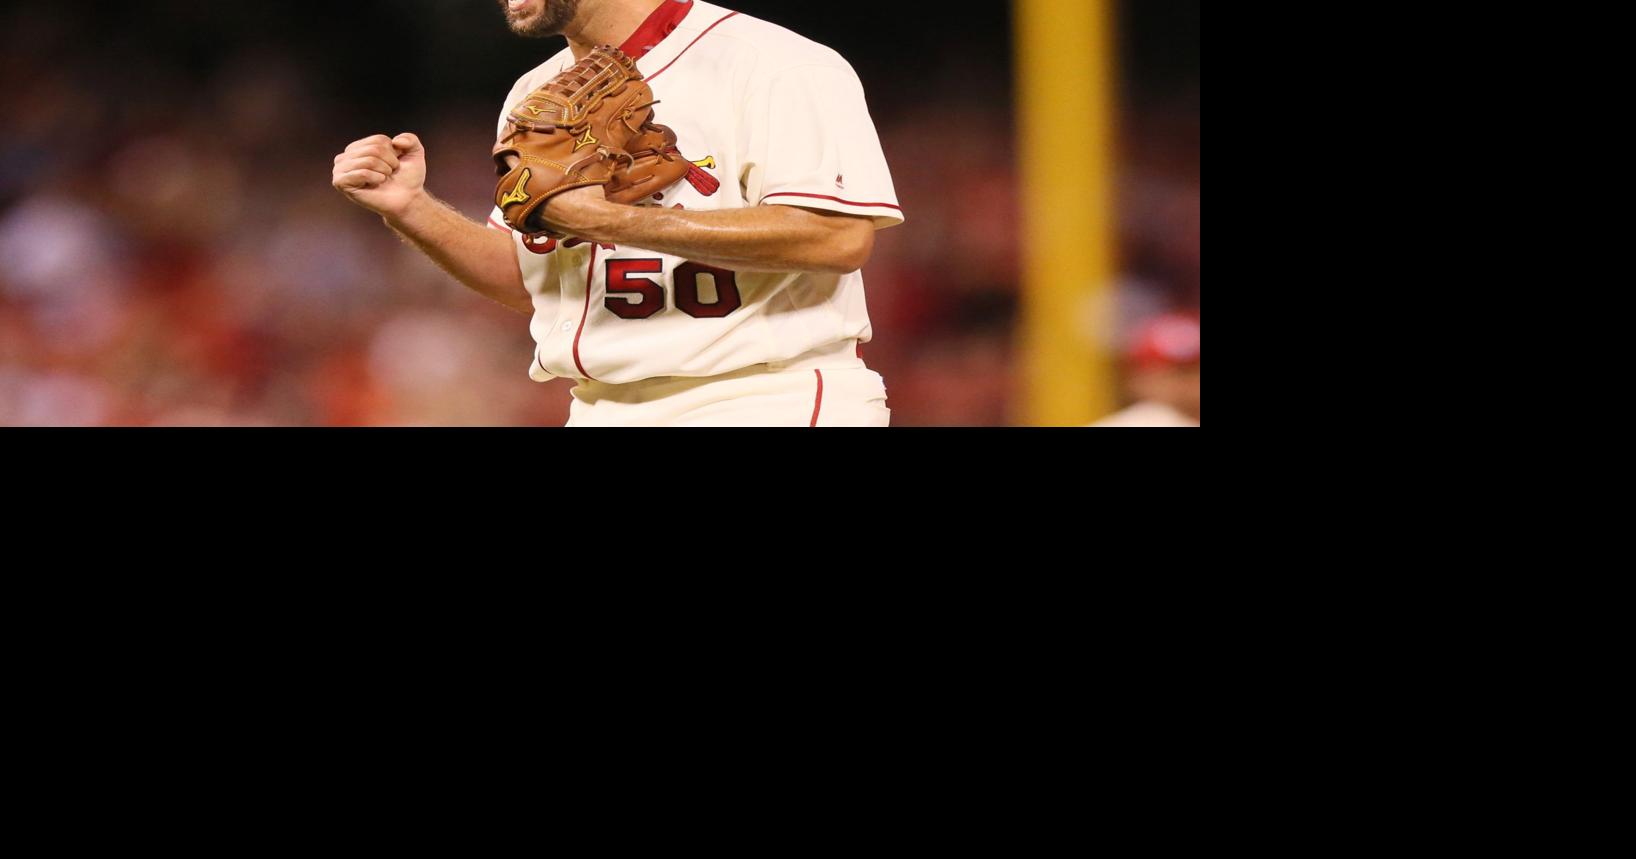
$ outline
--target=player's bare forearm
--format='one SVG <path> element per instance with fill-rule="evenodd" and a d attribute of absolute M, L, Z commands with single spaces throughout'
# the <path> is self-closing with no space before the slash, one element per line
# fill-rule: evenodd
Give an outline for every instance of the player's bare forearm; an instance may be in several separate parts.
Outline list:
<path fill-rule="evenodd" d="M 514 247 L 510 238 L 473 222 L 426 192 L 427 153 L 418 136 L 407 132 L 391 138 L 381 133 L 355 141 L 334 159 L 332 184 L 354 203 L 383 217 L 386 223 L 456 279 L 474 291 L 521 313 L 532 313 L 532 301 L 523 282 Z"/>
<path fill-rule="evenodd" d="M 472 221 L 428 193 L 421 193 L 400 212 L 383 216 L 387 224 L 454 278 L 474 291 L 520 313 L 533 314 L 532 300 L 524 284 L 514 246 L 510 237 Z"/>
<path fill-rule="evenodd" d="M 863 268 L 873 251 L 875 227 L 868 218 L 775 205 L 733 210 L 707 211 L 631 207 L 608 202 L 597 187 L 564 194 L 552 201 L 545 217 L 569 233 L 589 240 L 637 247 L 741 272 L 779 272 L 798 271 L 846 274 Z"/>

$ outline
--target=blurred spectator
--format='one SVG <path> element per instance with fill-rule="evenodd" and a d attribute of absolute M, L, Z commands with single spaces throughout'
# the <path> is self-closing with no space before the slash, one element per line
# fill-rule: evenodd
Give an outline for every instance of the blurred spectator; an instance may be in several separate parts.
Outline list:
<path fill-rule="evenodd" d="M 1140 329 L 1129 350 L 1126 384 L 1128 395 L 1136 402 L 1128 408 L 1094 425 L 1098 427 L 1125 427 L 1168 428 L 1200 426 L 1200 324 L 1195 316 L 1170 314 L 1152 320 Z"/>

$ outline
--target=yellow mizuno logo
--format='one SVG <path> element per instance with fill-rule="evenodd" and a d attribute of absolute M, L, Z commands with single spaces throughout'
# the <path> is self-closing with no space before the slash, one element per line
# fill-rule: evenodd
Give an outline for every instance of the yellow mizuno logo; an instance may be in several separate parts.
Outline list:
<path fill-rule="evenodd" d="M 576 141 L 575 149 L 573 150 L 576 154 L 580 149 L 600 143 L 591 133 L 588 128 L 584 137 Z"/>
<path fill-rule="evenodd" d="M 713 155 L 704 159 L 697 161 L 691 162 L 702 169 L 716 169 L 717 165 Z"/>
<path fill-rule="evenodd" d="M 499 204 L 502 209 L 513 204 L 520 204 L 528 202 L 531 198 L 527 192 L 526 187 L 531 178 L 531 168 L 525 168 L 522 173 L 517 184 L 512 191 L 507 194 L 500 200 Z"/>

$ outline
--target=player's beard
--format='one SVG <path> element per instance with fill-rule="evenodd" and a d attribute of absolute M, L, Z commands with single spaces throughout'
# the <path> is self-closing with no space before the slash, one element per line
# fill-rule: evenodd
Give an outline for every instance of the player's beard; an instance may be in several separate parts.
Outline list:
<path fill-rule="evenodd" d="M 513 11 L 508 0 L 499 0 L 499 4 L 512 31 L 522 37 L 541 38 L 561 35 L 566 27 L 577 15 L 581 0 L 528 0 L 521 10 Z"/>

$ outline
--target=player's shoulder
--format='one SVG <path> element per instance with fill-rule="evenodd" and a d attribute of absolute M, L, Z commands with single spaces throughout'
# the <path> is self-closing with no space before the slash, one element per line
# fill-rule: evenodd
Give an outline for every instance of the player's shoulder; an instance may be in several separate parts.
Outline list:
<path fill-rule="evenodd" d="M 513 86 L 508 103 L 514 102 L 523 96 L 545 85 L 573 63 L 573 55 L 570 47 L 565 47 L 556 54 L 519 77 Z"/>
<path fill-rule="evenodd" d="M 506 116 L 525 96 L 549 82 L 568 66 L 572 64 L 573 59 L 571 49 L 565 47 L 549 59 L 519 77 L 501 105 L 500 116 L 497 127 L 497 133 L 503 133 L 506 125 Z"/>
<path fill-rule="evenodd" d="M 803 66 L 827 66 L 851 72 L 852 67 L 838 51 L 787 28 L 741 12 L 695 0 L 699 8 L 686 22 L 702 34 L 706 29 L 717 43 L 713 50 L 724 52 L 736 52 L 753 61 L 763 74 L 775 74 L 785 69 Z"/>

